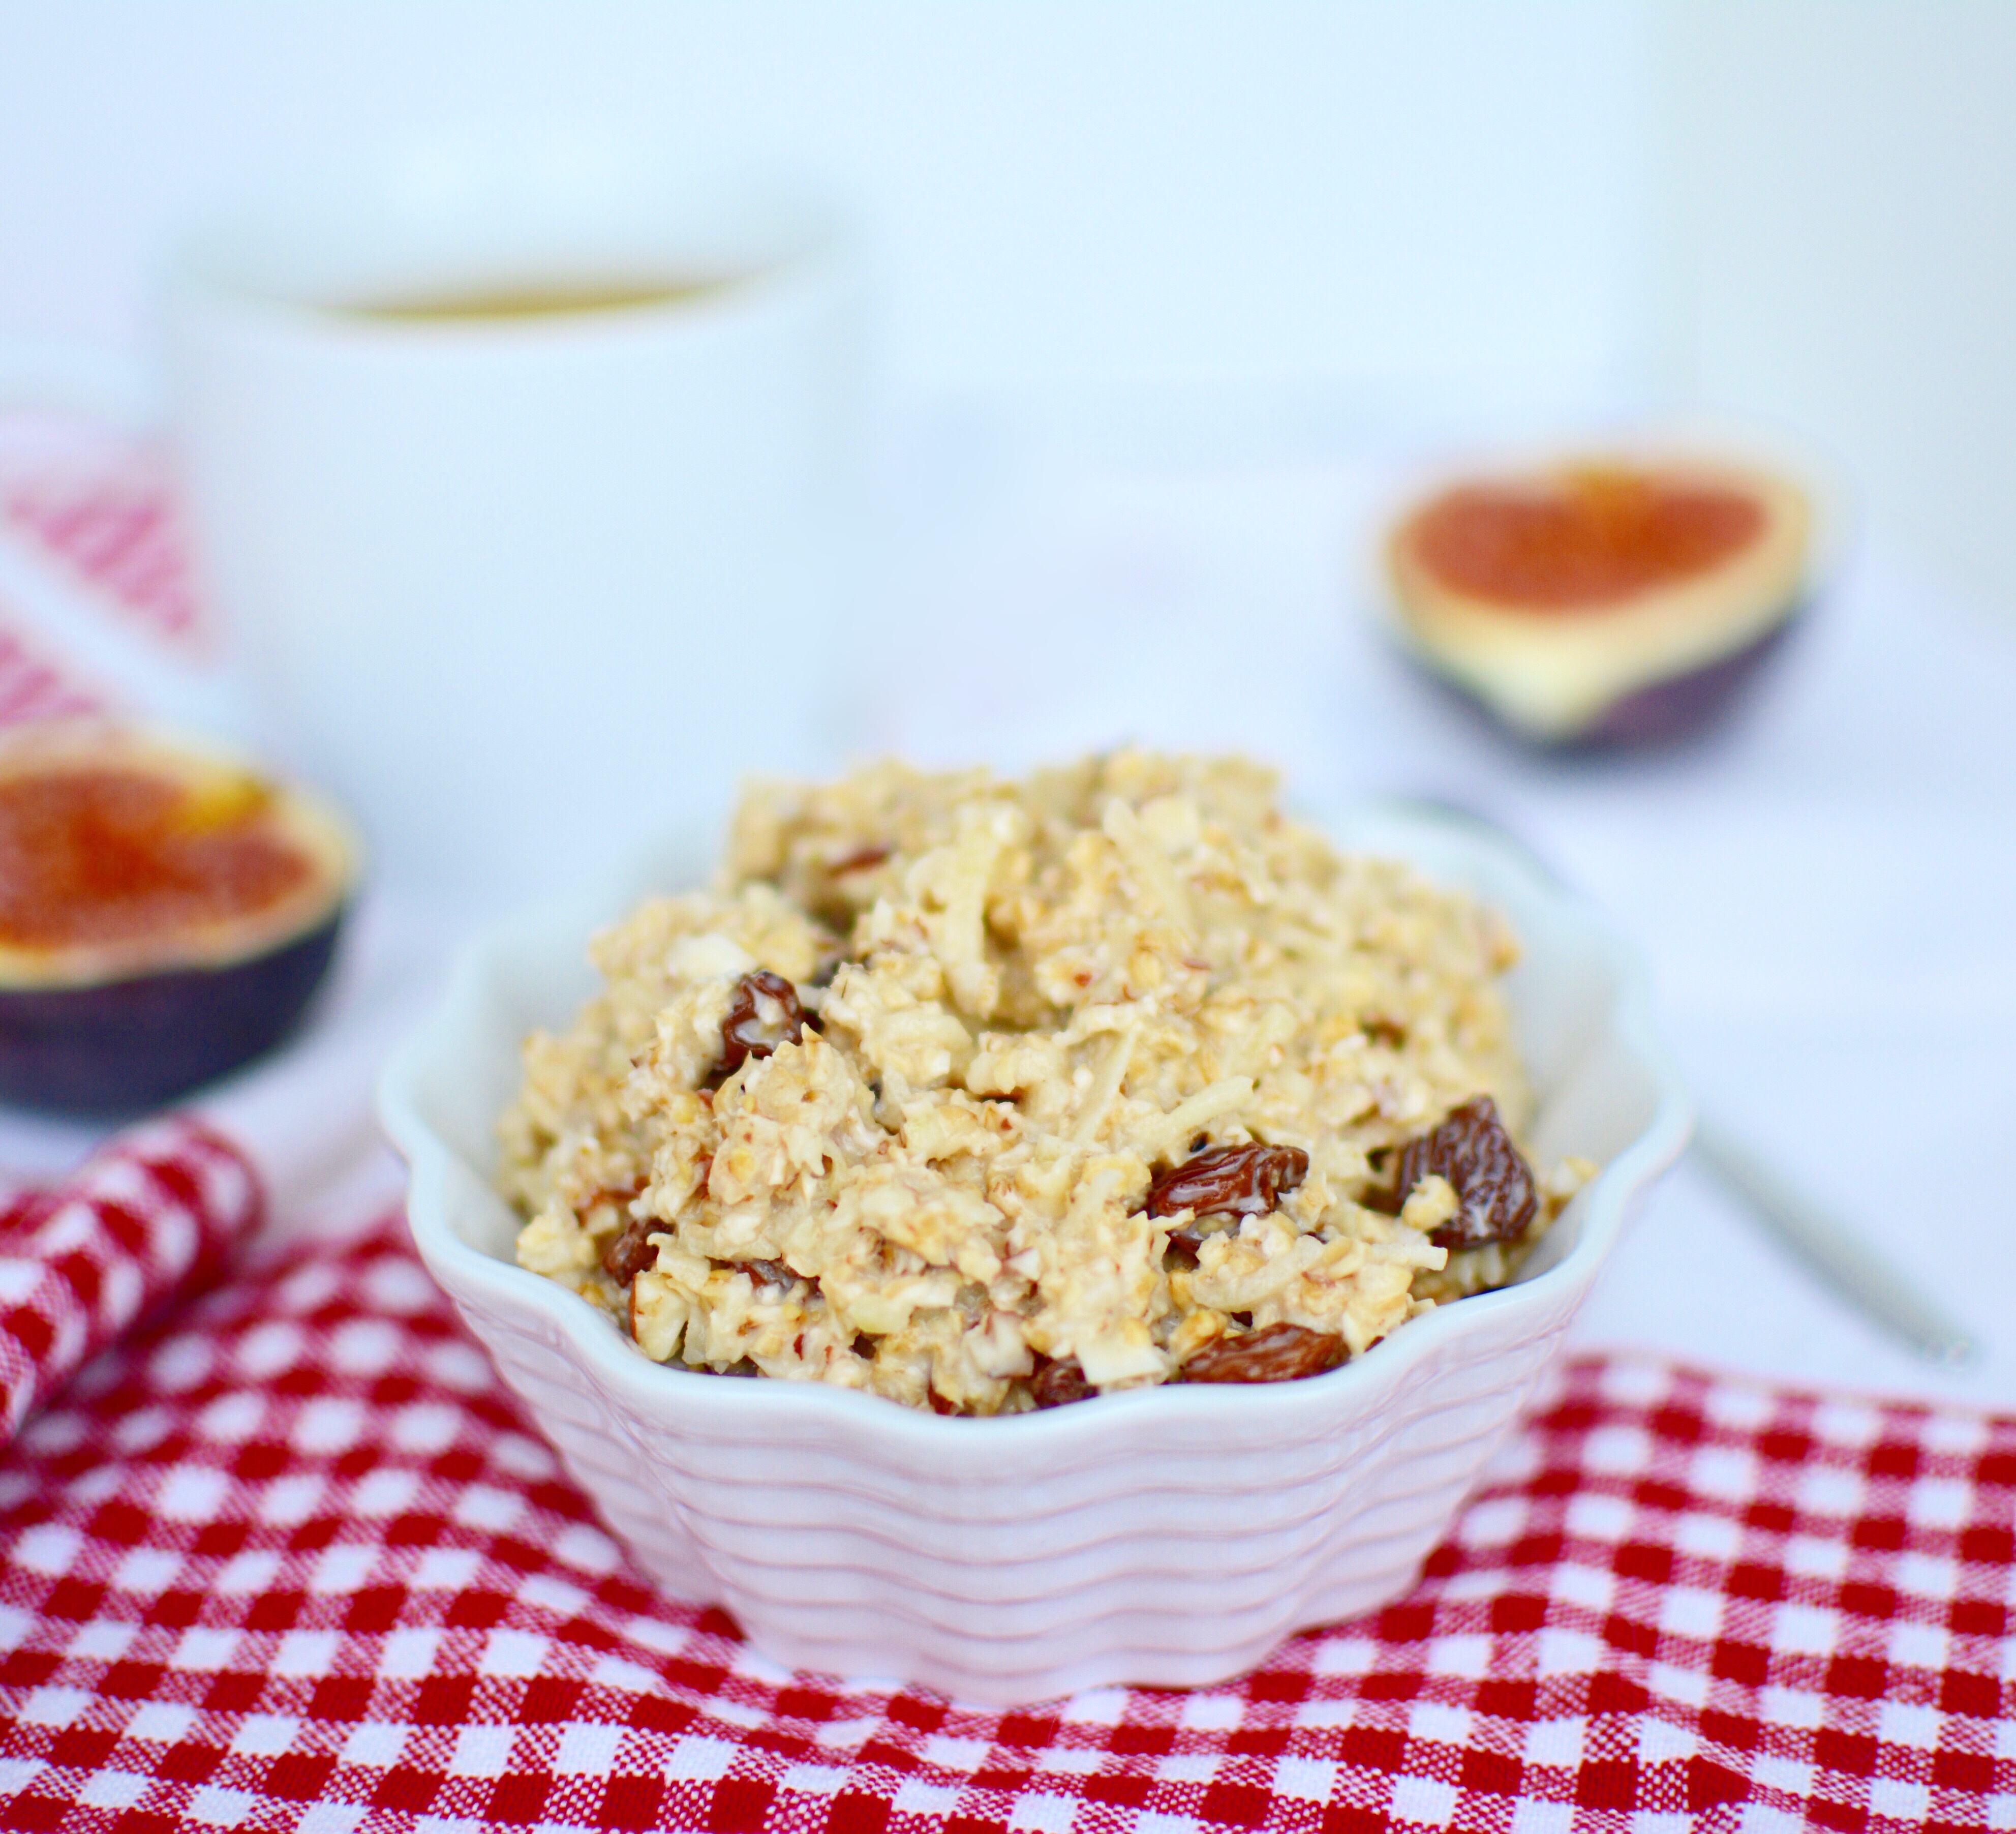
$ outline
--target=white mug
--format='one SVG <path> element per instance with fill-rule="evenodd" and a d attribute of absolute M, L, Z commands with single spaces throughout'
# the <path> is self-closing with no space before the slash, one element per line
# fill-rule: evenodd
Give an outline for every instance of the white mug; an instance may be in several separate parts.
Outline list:
<path fill-rule="evenodd" d="M 859 272 L 833 214 L 778 187 L 694 171 L 634 146 L 551 142 L 513 147 L 470 142 L 416 152 L 272 190 L 213 217 L 173 254 L 166 303 L 171 413 L 203 583 L 246 680 L 267 748 L 351 803 L 388 880 L 484 902 L 560 887 L 693 814 L 719 810 L 739 776 L 815 762 L 840 712 L 822 692 L 845 604 L 845 509 L 856 407 Z"/>

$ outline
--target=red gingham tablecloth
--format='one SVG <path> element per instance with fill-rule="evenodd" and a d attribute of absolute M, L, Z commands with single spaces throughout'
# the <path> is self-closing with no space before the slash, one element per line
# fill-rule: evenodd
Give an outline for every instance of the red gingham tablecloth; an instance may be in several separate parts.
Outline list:
<path fill-rule="evenodd" d="M 13 1438 L 33 1408 L 56 1393 L 81 1364 L 256 1227 L 264 1206 L 255 1170 L 234 1144 L 194 1119 L 180 1116 L 131 1129 L 57 1189 L 17 1188 L 0 1200 L 0 1446 Z"/>
<path fill-rule="evenodd" d="M 749 1652 L 725 1617 L 658 1595 L 624 1558 L 388 1221 L 361 1235 L 272 1249 L 88 1365 L 0 1457 L 0 1825 L 11 1830 L 302 1829 L 304 1834 L 509 1827 L 1006 1830 L 1161 1834 L 1192 1829 L 1978 1829 L 2016 1826 L 2016 1420 L 1783 1392 L 1627 1358 L 1580 1359 L 1560 1369 L 1409 1596 L 1377 1615 L 1295 1638 L 1242 1683 L 1189 1693 L 1111 1689 L 1006 1713 L 783 1671 Z M 173 1211 L 175 1181 L 122 1177 L 123 1202 L 151 1187 Z"/>
<path fill-rule="evenodd" d="M 197 597 L 166 451 L 158 442 L 76 415 L 0 408 L 0 531 L 109 615 L 193 657 L 209 650 L 211 635 Z"/>

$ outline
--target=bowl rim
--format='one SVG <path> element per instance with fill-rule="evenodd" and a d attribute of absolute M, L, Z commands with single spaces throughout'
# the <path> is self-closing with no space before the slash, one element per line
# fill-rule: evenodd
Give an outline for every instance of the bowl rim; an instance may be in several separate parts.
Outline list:
<path fill-rule="evenodd" d="M 1441 1348 L 1525 1313 L 1547 1313 L 1556 1298 L 1586 1291 L 1617 1242 L 1636 1198 L 1679 1156 L 1693 1130 L 1693 1103 L 1654 1027 L 1649 977 L 1640 957 L 1592 903 L 1555 878 L 1527 849 L 1471 817 L 1392 799 L 1364 797 L 1302 816 L 1331 835 L 1355 820 L 1391 834 L 1427 837 L 1520 884 L 1523 896 L 1573 924 L 1600 958 L 1615 991 L 1603 1032 L 1646 1072 L 1656 1094 L 1647 1123 L 1573 1202 L 1582 1209 L 1579 1238 L 1567 1254 L 1529 1278 L 1429 1311 L 1337 1368 L 1301 1381 L 1260 1386 L 1170 1383 L 1096 1396 L 1093 1403 L 976 1421 L 905 1407 L 880 1396 L 818 1382 L 717 1379 L 646 1358 L 607 1316 L 567 1287 L 466 1243 L 450 1225 L 450 1185 L 458 1171 L 488 1187 L 488 1173 L 469 1163 L 428 1120 L 423 1091 L 430 1068 L 458 1055 L 506 959 L 569 936 L 578 956 L 589 935 L 627 906 L 646 879 L 639 862 L 590 897 L 546 903 L 488 926 L 468 941 L 454 964 L 445 994 L 387 1061 L 376 1089 L 380 1120 L 410 1168 L 406 1212 L 422 1261 L 458 1304 L 473 1295 L 507 1312 L 531 1312 L 605 1394 L 619 1394 L 649 1418 L 738 1438 L 760 1423 L 827 1425 L 837 1436 L 866 1435 L 940 1462 L 952 1451 L 1083 1448 L 1151 1411 L 1158 1419 L 1295 1437 L 1298 1421 L 1348 1415 L 1377 1391 L 1395 1389 Z"/>

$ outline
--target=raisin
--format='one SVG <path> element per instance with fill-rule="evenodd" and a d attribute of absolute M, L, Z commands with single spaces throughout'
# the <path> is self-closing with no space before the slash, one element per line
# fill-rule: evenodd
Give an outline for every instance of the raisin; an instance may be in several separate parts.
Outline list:
<path fill-rule="evenodd" d="M 648 1180 L 640 1177 L 622 1187 L 602 1187 L 592 1192 L 585 1203 L 578 1207 L 578 1214 L 585 1214 L 604 1204 L 626 1205 L 642 1193 L 648 1184 Z"/>
<path fill-rule="evenodd" d="M 798 1277 L 785 1264 L 778 1260 L 760 1259 L 737 1263 L 750 1274 L 754 1282 L 760 1285 L 788 1288 L 795 1283 Z"/>
<path fill-rule="evenodd" d="M 942 1417 L 959 1417 L 966 1412 L 963 1407 L 941 1396 L 935 1388 L 927 1388 L 927 1398 L 932 1413 Z"/>
<path fill-rule="evenodd" d="M 1206 1227 L 1204 1218 L 1193 1218 L 1191 1221 L 1170 1230 L 1166 1238 L 1165 1267 L 1194 1268 L 1198 1263 L 1201 1246 L 1217 1234 L 1236 1234 L 1236 1228 Z"/>
<path fill-rule="evenodd" d="M 1225 1147 L 1204 1152 L 1155 1177 L 1150 1188 L 1144 1208 L 1150 1216 L 1168 1216 L 1187 1209 L 1199 1216 L 1211 1214 L 1265 1215 L 1276 1209 L 1280 1196 L 1300 1187 L 1308 1171 L 1308 1155 L 1299 1148 L 1255 1144 Z"/>
<path fill-rule="evenodd" d="M 1038 1409 L 1046 1409 L 1094 1399 L 1099 1391 L 1085 1380 L 1081 1365 L 1075 1358 L 1054 1360 L 1039 1356 L 1029 1386 Z"/>
<path fill-rule="evenodd" d="M 1460 1204 L 1457 1215 L 1431 1234 L 1431 1241 L 1453 1251 L 1517 1238 L 1536 1212 L 1538 1197 L 1532 1173 L 1503 1125 L 1491 1097 L 1481 1096 L 1453 1110 L 1434 1129 L 1409 1142 L 1400 1155 L 1398 1172 L 1388 1200 L 1395 1214 L 1423 1177 L 1439 1174 L 1454 1188 Z"/>
<path fill-rule="evenodd" d="M 826 870 L 835 877 L 859 871 L 864 871 L 880 865 L 890 859 L 894 849 L 887 845 L 875 844 L 861 847 L 831 863 Z"/>
<path fill-rule="evenodd" d="M 1197 1353 L 1182 1367 L 1179 1378 L 1188 1382 L 1261 1383 L 1301 1379 L 1333 1369 L 1345 1360 L 1348 1350 L 1341 1337 L 1316 1332 L 1293 1324 L 1277 1323 L 1245 1335 L 1219 1339 Z"/>
<path fill-rule="evenodd" d="M 605 1247 L 601 1260 L 604 1270 L 620 1285 L 628 1285 L 639 1273 L 655 1266 L 658 1250 L 646 1240 L 648 1236 L 664 1227 L 656 1218 L 631 1218 Z"/>
<path fill-rule="evenodd" d="M 749 1058 L 768 1058 L 780 1043 L 799 1040 L 807 1021 L 796 989 L 790 982 L 770 971 L 758 968 L 741 977 L 736 985 L 729 1009 L 723 1020 L 722 1054 L 716 1070 L 722 1079 L 734 1073 Z M 783 1014 L 780 1029 L 767 1025 L 760 1015 L 759 997 L 773 1003 Z"/>

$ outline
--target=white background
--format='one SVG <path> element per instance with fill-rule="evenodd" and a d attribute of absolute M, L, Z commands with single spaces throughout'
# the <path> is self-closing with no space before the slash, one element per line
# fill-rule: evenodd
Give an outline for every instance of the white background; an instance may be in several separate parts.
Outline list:
<path fill-rule="evenodd" d="M 149 276 L 162 240 L 203 198 L 288 163 L 461 121 L 642 125 L 700 152 L 743 151 L 820 173 L 858 204 L 884 254 L 888 369 L 901 395 L 1053 405 L 1220 398 L 1229 387 L 1273 438 L 1331 442 L 1374 420 L 1705 401 L 1783 424 L 1838 457 L 1944 576 L 2005 608 L 2016 606 L 2016 9 L 1994 0 L 666 0 L 663 2 L 0 0 L 0 340 L 142 341 Z"/>
<path fill-rule="evenodd" d="M 918 0 L 640 5 L 59 3 L 0 8 L 0 335 L 131 339 L 142 333 L 153 252 L 196 200 L 284 163 L 458 122 L 640 127 L 703 156 L 739 153 L 815 172 L 859 206 L 885 258 L 890 358 L 902 384 L 927 391 L 1262 378 L 1375 388 L 1480 384 L 1539 398 L 1608 380 L 1629 360 L 1643 211 L 1645 18 L 1632 6 L 995 3 Z"/>

